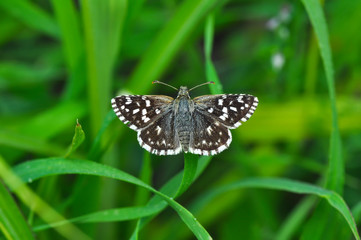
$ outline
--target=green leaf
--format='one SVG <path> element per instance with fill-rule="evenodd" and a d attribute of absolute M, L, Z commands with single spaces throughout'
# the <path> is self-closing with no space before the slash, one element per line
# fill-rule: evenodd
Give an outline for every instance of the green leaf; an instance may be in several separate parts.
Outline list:
<path fill-rule="evenodd" d="M 79 17 L 75 8 L 73 1 L 67 0 L 51 0 L 54 10 L 57 22 L 58 22 L 61 30 L 61 35 L 62 45 L 65 56 L 66 62 L 72 73 L 76 67 L 81 59 L 81 55 L 84 54 L 84 49 L 82 36 L 80 30 Z"/>
<path fill-rule="evenodd" d="M 333 67 L 331 50 L 329 42 L 329 36 L 326 22 L 322 7 L 319 1 L 309 0 L 302 0 L 303 4 L 304 4 L 310 19 L 317 38 L 321 56 L 322 58 L 325 71 L 332 112 L 332 129 L 330 143 L 329 164 L 329 168 L 327 176 L 327 188 L 333 189 L 342 194 L 342 192 L 344 181 L 344 166 L 342 158 L 341 141 L 338 125 L 338 121 L 336 103 L 336 97 L 334 83 L 334 72 Z"/>
<path fill-rule="evenodd" d="M 23 181 L 27 181 L 29 179 L 35 180 L 46 176 L 62 174 L 82 174 L 98 176 L 107 177 L 119 180 L 140 186 L 156 194 L 170 205 L 178 214 L 188 227 L 198 239 L 209 239 L 211 238 L 207 232 L 189 211 L 176 202 L 170 197 L 158 191 L 136 178 L 120 170 L 107 166 L 85 160 L 70 160 L 62 158 L 47 158 L 49 159 L 35 160 L 21 164 L 13 169 Z"/>
<path fill-rule="evenodd" d="M 76 149 L 82 144 L 85 139 L 85 134 L 83 130 L 77 119 L 77 123 L 75 127 L 75 133 L 72 140 L 71 146 L 70 146 L 68 151 L 65 155 L 65 157 L 68 157 L 71 153 L 75 152 Z"/>
<path fill-rule="evenodd" d="M 164 210 L 167 205 L 159 196 L 155 196 L 149 200 L 146 206 L 147 207 L 151 207 L 154 205 L 163 204 L 162 208 L 155 214 L 151 216 L 144 218 L 139 219 L 137 223 L 137 226 L 133 233 L 133 234 L 130 239 L 137 239 L 138 231 L 143 227 L 153 218 L 159 213 L 163 210 Z M 180 186 L 181 186 L 184 174 L 184 170 L 176 175 L 165 184 L 160 190 L 163 193 L 169 196 L 175 197 L 177 193 Z M 195 181 L 208 165 L 209 164 L 212 157 L 208 156 L 203 156 L 198 159 L 198 166 L 196 172 L 195 177 L 193 181 Z"/>
<path fill-rule="evenodd" d="M 59 35 L 59 29 L 55 22 L 49 15 L 49 14 L 44 11 L 38 7 L 30 1 L 26 0 L 0 0 L 0 8 L 3 8 L 7 12 L 17 18 L 25 24 L 49 35 L 58 39 Z"/>
<path fill-rule="evenodd" d="M 184 155 L 184 168 L 182 181 L 175 196 L 179 196 L 189 188 L 189 187 L 193 182 L 196 174 L 198 162 L 198 156 L 194 154 L 186 153 Z"/>
<path fill-rule="evenodd" d="M 148 151 L 144 151 L 143 158 L 142 166 L 140 175 L 140 179 L 144 182 L 150 185 L 151 184 L 152 174 L 151 159 L 150 154 Z M 138 206 L 139 205 L 146 203 L 149 199 L 150 196 L 149 191 L 146 190 L 142 188 L 138 188 L 136 194 L 135 198 L 135 202 Z"/>
<path fill-rule="evenodd" d="M 60 215 L 57 211 L 52 208 L 44 201 L 29 188 L 24 182 L 32 182 L 32 178 L 20 179 L 10 168 L 2 157 L 0 155 L 0 177 L 10 189 L 12 189 L 17 196 L 26 206 L 39 215 L 40 218 L 46 222 L 54 222 L 65 221 L 64 217 Z M 68 224 L 66 225 L 54 228 L 55 232 L 56 231 L 66 239 L 88 240 L 90 238 L 72 224 Z"/>
<path fill-rule="evenodd" d="M 81 0 L 81 9 L 83 20 L 85 37 L 88 77 L 88 93 L 89 105 L 92 110 L 90 113 L 92 128 L 91 134 L 95 135 L 100 128 L 101 124 L 107 113 L 110 107 L 111 89 L 115 61 L 118 54 L 124 19 L 126 12 L 127 0 L 118 0 L 107 1 L 97 0 L 93 1 L 87 0 Z"/>
<path fill-rule="evenodd" d="M 315 203 L 315 198 L 313 197 L 308 197 L 300 202 L 286 219 L 277 233 L 275 239 L 282 240 L 292 239 L 294 236 L 302 226 L 303 221 L 304 222 Z"/>
<path fill-rule="evenodd" d="M 0 229 L 5 237 L 8 239 L 24 239 L 22 240 L 34 239 L 31 231 L 22 214 L 18 208 L 17 205 L 1 181 L 0 182 Z"/>
<path fill-rule="evenodd" d="M 338 125 L 338 121 L 336 103 L 336 97 L 334 83 L 334 73 L 331 50 L 329 42 L 329 36 L 327 28 L 327 24 L 325 18 L 320 1 L 308 0 L 302 0 L 308 14 L 316 36 L 325 71 L 332 113 L 332 127 L 330 141 L 329 161 L 328 170 L 326 177 L 326 187 L 342 194 L 344 182 L 344 165 L 342 157 L 342 153 L 341 140 Z M 307 239 L 312 236 L 315 239 L 325 239 L 325 231 L 336 231 L 338 229 L 330 227 L 331 230 L 325 226 L 333 226 L 330 224 L 337 224 L 336 216 L 328 210 L 326 205 L 321 202 L 321 203 L 316 209 L 315 213 L 306 226 L 302 238 Z"/>
<path fill-rule="evenodd" d="M 212 13 L 207 17 L 206 21 L 204 38 L 205 44 L 204 43 L 205 61 L 206 59 L 205 68 L 206 76 L 208 81 L 211 81 L 215 83 L 214 85 L 210 85 L 210 89 L 212 94 L 219 94 L 223 93 L 222 86 L 222 85 L 219 79 L 211 58 L 212 52 L 213 41 L 214 29 L 214 14 Z"/>
<path fill-rule="evenodd" d="M 354 236 L 358 240 L 360 240 L 360 237 L 358 233 L 356 224 L 350 211 L 347 205 L 341 196 L 337 193 L 333 191 L 329 190 L 313 185 L 296 181 L 286 179 L 272 178 L 251 178 L 242 180 L 229 184 L 223 186 L 216 189 L 211 190 L 208 194 L 203 195 L 202 199 L 200 201 L 203 206 L 208 202 L 216 197 L 216 196 L 221 195 L 226 192 L 240 189 L 245 188 L 263 188 L 277 190 L 281 190 L 299 194 L 309 194 L 317 196 L 322 198 L 326 200 L 330 206 L 337 210 L 341 214 L 348 224 Z"/>

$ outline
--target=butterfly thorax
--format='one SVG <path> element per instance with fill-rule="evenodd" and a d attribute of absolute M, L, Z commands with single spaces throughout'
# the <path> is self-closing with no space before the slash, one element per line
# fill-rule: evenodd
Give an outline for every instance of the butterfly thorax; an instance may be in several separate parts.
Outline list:
<path fill-rule="evenodd" d="M 192 114 L 194 110 L 194 104 L 192 99 L 190 98 L 187 87 L 180 87 L 180 89 L 177 97 L 174 102 L 175 123 L 175 127 L 176 133 L 177 133 L 184 152 L 188 152 L 189 147 L 190 137 L 192 122 Z"/>

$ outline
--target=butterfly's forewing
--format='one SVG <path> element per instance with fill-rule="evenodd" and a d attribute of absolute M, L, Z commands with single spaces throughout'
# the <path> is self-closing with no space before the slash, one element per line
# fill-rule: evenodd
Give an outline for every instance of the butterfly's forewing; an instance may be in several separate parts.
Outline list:
<path fill-rule="evenodd" d="M 245 94 L 223 94 L 219 95 L 206 95 L 198 97 L 194 99 L 195 106 L 195 110 L 196 110 L 217 120 L 227 127 L 232 129 L 237 127 L 241 125 L 241 122 L 245 122 L 251 117 L 255 110 L 258 104 L 258 98 L 251 95 Z"/>
<path fill-rule="evenodd" d="M 174 118 L 175 117 L 170 107 L 164 114 L 152 123 L 147 127 L 139 131 L 138 132 L 138 140 L 140 145 L 148 151 L 154 154 L 161 155 L 174 155 L 180 153 L 182 149 L 179 139 L 178 134 L 175 130 Z"/>
<path fill-rule="evenodd" d="M 210 117 L 209 115 L 195 109 L 192 116 L 192 131 L 190 137 L 189 151 L 194 154 L 205 155 L 214 155 L 219 153 L 226 149 L 230 144 L 232 140 L 232 136 L 229 129 L 214 118 Z"/>
<path fill-rule="evenodd" d="M 132 130 L 139 130 L 144 128 L 148 126 L 153 122 L 159 118 L 168 109 L 170 104 L 174 99 L 170 97 L 161 95 L 123 95 L 115 97 L 111 101 L 113 110 L 121 121 L 129 126 Z"/>

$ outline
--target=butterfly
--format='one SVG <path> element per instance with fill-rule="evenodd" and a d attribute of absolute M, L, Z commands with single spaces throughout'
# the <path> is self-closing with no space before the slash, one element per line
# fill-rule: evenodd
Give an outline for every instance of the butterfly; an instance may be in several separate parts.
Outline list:
<path fill-rule="evenodd" d="M 159 155 L 175 155 L 181 152 L 190 153 L 201 155 L 214 155 L 223 151 L 228 148 L 232 140 L 230 129 L 235 129 L 250 118 L 258 106 L 258 98 L 248 94 L 230 94 L 204 95 L 191 99 L 189 92 L 195 88 L 205 84 L 214 83 L 208 82 L 189 89 L 183 85 L 178 89 L 163 82 L 155 81 L 152 83 L 158 83 L 166 85 L 175 89 L 178 91 L 178 95 L 175 99 L 171 97 L 163 95 L 123 95 L 115 97 L 111 100 L 112 108 L 119 119 L 129 127 L 137 132 L 137 138 L 140 145 L 149 152 Z"/>

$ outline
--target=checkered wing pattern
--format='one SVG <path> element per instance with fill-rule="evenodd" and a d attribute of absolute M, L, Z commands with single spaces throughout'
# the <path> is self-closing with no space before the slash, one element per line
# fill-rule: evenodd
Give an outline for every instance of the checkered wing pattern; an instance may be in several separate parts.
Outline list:
<path fill-rule="evenodd" d="M 180 153 L 182 149 L 181 144 L 179 140 L 178 134 L 175 130 L 174 118 L 175 117 L 170 107 L 164 114 L 148 126 L 142 130 L 138 131 L 138 141 L 141 146 L 148 151 L 154 154 L 161 155 L 174 155 Z"/>
<path fill-rule="evenodd" d="M 113 110 L 120 120 L 132 129 L 137 131 L 146 127 L 151 124 L 169 110 L 170 104 L 174 99 L 170 97 L 162 95 L 122 95 L 116 97 L 111 100 Z"/>
<path fill-rule="evenodd" d="M 198 97 L 194 99 L 195 106 L 195 110 L 213 118 L 228 128 L 232 129 L 236 128 L 240 126 L 242 122 L 246 122 L 250 118 L 254 112 L 258 104 L 258 98 L 251 95 L 245 94 L 221 94 L 219 95 L 206 95 Z"/>
<path fill-rule="evenodd" d="M 232 140 L 232 136 L 230 131 L 227 127 L 222 124 L 215 118 L 210 117 L 209 114 L 205 114 L 203 111 L 199 111 L 195 110 L 193 114 L 192 119 L 193 130 L 191 134 L 189 147 L 189 151 L 194 154 L 205 155 L 214 155 L 219 153 L 228 148 Z"/>

